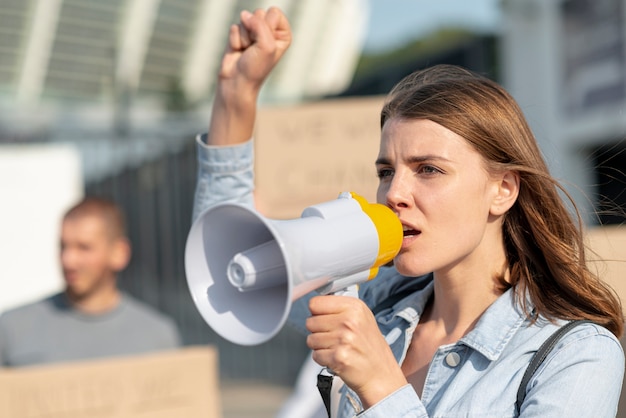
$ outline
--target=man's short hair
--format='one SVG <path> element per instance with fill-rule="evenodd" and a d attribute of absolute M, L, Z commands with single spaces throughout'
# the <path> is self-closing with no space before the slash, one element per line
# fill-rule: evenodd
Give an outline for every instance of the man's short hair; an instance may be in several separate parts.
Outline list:
<path fill-rule="evenodd" d="M 119 206 L 111 200 L 106 198 L 90 196 L 83 199 L 69 209 L 64 215 L 63 220 L 71 219 L 75 219 L 88 216 L 96 216 L 103 220 L 106 226 L 107 231 L 110 233 L 112 238 L 119 238 L 127 236 L 126 227 L 126 220 L 124 214 Z"/>

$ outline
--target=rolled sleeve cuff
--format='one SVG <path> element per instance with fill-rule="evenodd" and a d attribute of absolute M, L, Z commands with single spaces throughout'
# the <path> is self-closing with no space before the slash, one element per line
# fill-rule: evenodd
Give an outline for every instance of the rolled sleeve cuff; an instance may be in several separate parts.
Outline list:
<path fill-rule="evenodd" d="M 192 219 L 195 220 L 203 212 L 212 206 L 222 203 L 237 203 L 254 206 L 253 192 L 254 188 L 254 176 L 253 169 L 254 145 L 252 139 L 242 144 L 231 146 L 210 146 L 206 144 L 206 134 L 196 136 L 198 163 L 198 172 Z"/>
<path fill-rule="evenodd" d="M 244 143 L 230 146 L 211 146 L 206 144 L 207 133 L 196 135 L 198 161 L 201 169 L 205 170 L 209 173 L 233 173 L 240 172 L 252 169 L 254 148 L 252 139 Z"/>
<path fill-rule="evenodd" d="M 428 418 L 427 412 L 412 386 L 407 384 L 394 392 L 379 402 L 358 415 L 359 418 L 387 418 L 391 417 L 404 418 Z"/>

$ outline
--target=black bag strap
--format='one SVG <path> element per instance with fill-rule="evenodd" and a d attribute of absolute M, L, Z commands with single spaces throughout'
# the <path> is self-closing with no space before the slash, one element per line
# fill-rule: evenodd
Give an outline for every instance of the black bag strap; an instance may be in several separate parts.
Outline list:
<path fill-rule="evenodd" d="M 556 344 L 560 338 L 573 328 L 581 324 L 592 322 L 588 320 L 574 320 L 561 327 L 550 336 L 539 348 L 532 358 L 524 374 L 517 393 L 516 408 L 516 414 L 519 415 L 521 407 L 526 395 L 526 387 L 534 374 Z"/>
<path fill-rule="evenodd" d="M 333 375 L 329 373 L 325 374 L 326 370 L 323 369 L 317 376 L 317 387 L 319 391 L 321 396 L 329 418 L 331 417 L 331 409 L 330 400 L 332 388 L 333 379 Z"/>

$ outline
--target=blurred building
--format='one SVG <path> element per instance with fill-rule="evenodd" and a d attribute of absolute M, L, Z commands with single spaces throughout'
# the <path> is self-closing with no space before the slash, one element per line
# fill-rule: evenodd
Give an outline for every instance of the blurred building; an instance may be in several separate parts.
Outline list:
<path fill-rule="evenodd" d="M 555 175 L 563 180 L 568 190 L 584 210 L 586 223 L 624 223 L 626 202 L 626 0 L 504 0 L 502 4 L 504 21 L 502 25 L 501 56 L 503 82 L 519 102 L 528 118 Z"/>
<path fill-rule="evenodd" d="M 239 11 L 278 6 L 288 15 L 293 31 L 293 44 L 264 87 L 261 98 L 263 103 L 291 103 L 341 92 L 351 82 L 364 40 L 368 13 L 367 0 L 324 0 L 303 2 L 295 0 L 32 0 L 0 0 L 0 142 L 72 142 L 82 149 L 86 180 L 99 179 L 128 165 L 135 165 L 152 156 L 159 154 L 181 135 L 205 130 L 216 76 L 231 24 L 239 22 Z M 124 138 L 111 146 L 108 141 Z"/>
<path fill-rule="evenodd" d="M 315 1 L 279 0 L 270 2 L 259 0 L 0 0 L 0 102 L 29 108 L 44 103 L 51 106 L 93 103 L 127 105 L 131 101 L 154 106 L 185 106 L 181 99 L 191 103 L 205 102 L 209 100 L 214 83 L 214 78 L 227 38 L 229 25 L 238 21 L 238 13 L 243 9 L 252 10 L 277 4 L 289 17 L 294 33 L 294 45 L 273 76 L 264 92 L 265 100 L 296 101 L 308 96 L 316 97 L 343 90 L 350 81 L 361 50 L 367 16 L 367 3 L 362 0 L 323 0 Z"/>

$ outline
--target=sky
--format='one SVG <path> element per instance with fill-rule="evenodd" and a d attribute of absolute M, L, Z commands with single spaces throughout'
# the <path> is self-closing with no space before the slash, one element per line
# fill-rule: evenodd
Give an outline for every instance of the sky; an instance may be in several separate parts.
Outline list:
<path fill-rule="evenodd" d="M 445 24 L 455 24 L 486 31 L 494 31 L 498 29 L 500 15 L 498 5 L 501 0 L 367 0 L 370 8 L 370 19 L 364 46 L 366 51 L 374 52 L 403 45 L 408 41 L 424 36 Z"/>

